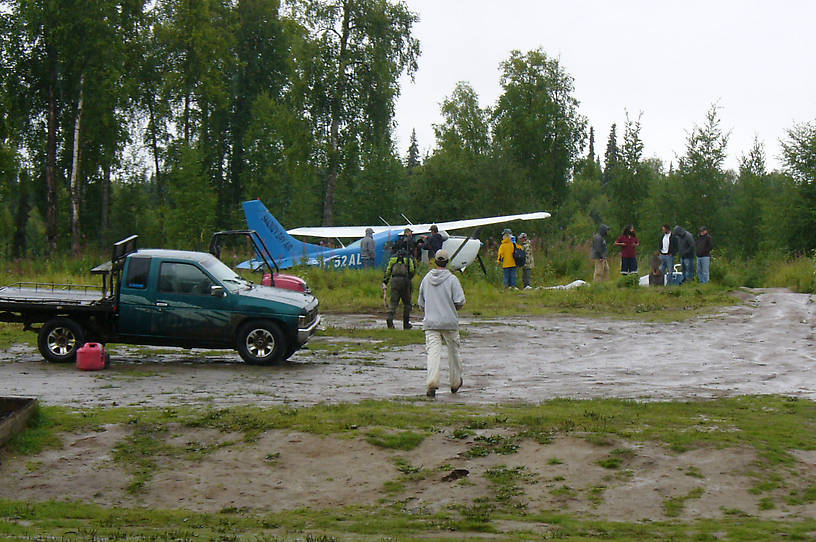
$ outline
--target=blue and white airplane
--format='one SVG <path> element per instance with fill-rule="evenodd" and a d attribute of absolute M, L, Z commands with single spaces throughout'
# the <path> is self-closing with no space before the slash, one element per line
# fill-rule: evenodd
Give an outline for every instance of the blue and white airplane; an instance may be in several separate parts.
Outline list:
<path fill-rule="evenodd" d="M 431 223 L 382 226 L 301 227 L 286 231 L 259 199 L 242 203 L 249 229 L 257 231 L 280 268 L 284 269 L 299 265 L 321 266 L 325 268 L 362 268 L 360 245 L 366 229 L 371 227 L 376 249 L 376 266 L 384 266 L 391 256 L 390 246 L 395 243 L 406 228 L 410 228 L 414 236 L 430 232 Z M 442 247 L 452 255 L 448 268 L 463 270 L 476 259 L 482 244 L 480 240 L 469 237 L 448 236 L 445 230 L 456 230 L 512 221 L 544 219 L 551 216 L 547 211 L 491 217 L 436 223 L 440 233 L 446 238 Z M 292 235 L 332 239 L 359 238 L 355 242 L 340 248 L 330 248 L 297 240 Z M 254 269 L 263 263 L 259 260 L 251 260 L 243 263 L 240 267 Z"/>

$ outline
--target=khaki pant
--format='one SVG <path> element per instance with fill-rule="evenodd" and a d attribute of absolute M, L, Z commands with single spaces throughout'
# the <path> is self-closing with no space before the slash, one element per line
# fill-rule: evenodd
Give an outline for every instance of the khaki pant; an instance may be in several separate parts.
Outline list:
<path fill-rule="evenodd" d="M 595 260 L 595 266 L 594 271 L 593 282 L 606 282 L 609 278 L 609 268 L 608 261 L 605 259 L 600 260 Z"/>
<path fill-rule="evenodd" d="M 427 389 L 437 389 L 439 385 L 442 345 L 443 337 L 448 351 L 450 387 L 457 390 L 462 383 L 462 364 L 459 352 L 460 344 L 459 330 L 425 330 L 427 357 L 427 376 L 426 383 Z"/>

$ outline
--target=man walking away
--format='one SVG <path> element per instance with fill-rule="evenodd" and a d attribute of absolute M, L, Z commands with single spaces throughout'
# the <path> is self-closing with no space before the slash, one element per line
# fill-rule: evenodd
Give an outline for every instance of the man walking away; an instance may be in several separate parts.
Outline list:
<path fill-rule="evenodd" d="M 525 253 L 525 261 L 522 267 L 522 274 L 524 289 L 531 289 L 531 272 L 534 266 L 533 250 L 531 241 L 529 239 L 526 233 L 522 232 L 519 236 L 519 241 Z"/>
<path fill-rule="evenodd" d="M 713 248 L 713 241 L 706 227 L 702 225 L 699 230 L 699 235 L 696 241 L 697 269 L 697 274 L 699 283 L 709 283 L 710 261 L 710 255 Z"/>
<path fill-rule="evenodd" d="M 590 258 L 595 261 L 595 266 L 593 278 L 593 282 L 603 282 L 609 279 L 608 250 L 607 243 L 605 238 L 609 230 L 608 226 L 604 224 L 600 224 L 597 233 L 593 236 L 592 243 L 592 248 Z"/>
<path fill-rule="evenodd" d="M 446 267 L 451 257 L 445 249 L 437 251 L 434 260 L 436 267 L 424 276 L 419 289 L 418 303 L 425 311 L 423 326 L 426 340 L 427 362 L 426 396 L 434 398 L 438 387 L 441 357 L 442 341 L 447 344 L 451 393 L 456 393 L 462 385 L 462 365 L 459 351 L 460 341 L 458 326 L 458 311 L 465 305 L 465 296 L 459 280 Z"/>
<path fill-rule="evenodd" d="M 388 328 L 394 328 L 393 318 L 400 302 L 403 302 L 403 329 L 411 329 L 410 319 L 412 286 L 412 279 L 415 273 L 415 261 L 403 247 L 390 259 L 383 279 L 382 288 L 384 292 L 391 281 L 391 293 L 386 322 Z"/>
<path fill-rule="evenodd" d="M 664 224 L 662 228 L 663 234 L 659 242 L 658 249 L 660 253 L 661 263 L 661 269 L 664 275 L 664 283 L 668 285 L 668 281 L 666 275 L 673 274 L 674 256 L 677 252 L 677 239 L 671 234 L 671 230 L 669 224 Z"/>
<path fill-rule="evenodd" d="M 365 231 L 365 236 L 361 242 L 361 260 L 362 266 L 366 268 L 374 266 L 376 258 L 376 253 L 375 242 L 373 238 L 373 229 L 368 227 Z"/>
<path fill-rule="evenodd" d="M 677 239 L 677 252 L 680 258 L 681 262 L 683 278 L 683 283 L 693 281 L 694 277 L 695 242 L 693 236 L 678 224 L 673 230 L 673 234 Z"/>

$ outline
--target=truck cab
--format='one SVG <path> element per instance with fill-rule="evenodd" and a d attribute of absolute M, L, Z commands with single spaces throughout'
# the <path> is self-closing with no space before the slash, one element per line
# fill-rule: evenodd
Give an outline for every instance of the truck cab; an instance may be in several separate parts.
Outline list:
<path fill-rule="evenodd" d="M 317 300 L 311 294 L 287 289 L 259 286 L 243 279 L 214 256 L 209 253 L 154 249 L 138 251 L 129 255 L 125 264 L 119 293 L 117 334 L 130 343 L 212 348 L 235 347 L 247 363 L 264 364 L 288 358 L 309 339 L 318 325 Z"/>

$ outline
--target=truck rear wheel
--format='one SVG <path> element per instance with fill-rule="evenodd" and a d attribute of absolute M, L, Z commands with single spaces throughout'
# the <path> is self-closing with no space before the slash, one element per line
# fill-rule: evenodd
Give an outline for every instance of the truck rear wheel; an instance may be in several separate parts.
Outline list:
<path fill-rule="evenodd" d="M 82 327 L 76 322 L 68 318 L 60 317 L 49 320 L 40 330 L 38 336 L 38 349 L 47 362 L 75 362 L 77 350 L 84 344 L 84 333 Z"/>
<path fill-rule="evenodd" d="M 256 365 L 268 365 L 281 361 L 289 348 L 284 334 L 276 323 L 268 320 L 245 323 L 238 331 L 237 350 L 244 361 L 249 364 Z"/>

